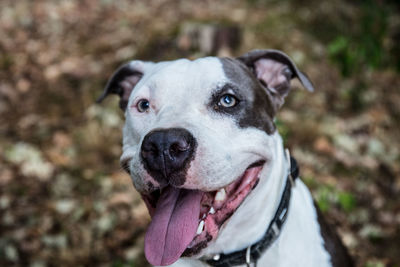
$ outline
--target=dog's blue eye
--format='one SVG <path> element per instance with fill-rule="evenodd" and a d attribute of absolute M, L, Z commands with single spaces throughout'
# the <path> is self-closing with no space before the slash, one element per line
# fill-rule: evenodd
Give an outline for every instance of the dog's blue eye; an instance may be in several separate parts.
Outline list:
<path fill-rule="evenodd" d="M 224 94 L 220 99 L 218 104 L 221 106 L 226 107 L 226 108 L 233 107 L 237 105 L 238 101 L 236 97 L 230 94 Z"/>
<path fill-rule="evenodd" d="M 150 105 L 149 101 L 145 99 L 141 99 L 137 104 L 137 108 L 139 112 L 145 112 L 148 108 L 149 110 Z"/>

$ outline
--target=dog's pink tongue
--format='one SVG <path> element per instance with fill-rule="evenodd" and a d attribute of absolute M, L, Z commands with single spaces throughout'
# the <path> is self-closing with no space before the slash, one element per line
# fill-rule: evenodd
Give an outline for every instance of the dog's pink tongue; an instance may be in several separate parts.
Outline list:
<path fill-rule="evenodd" d="M 199 223 L 200 203 L 203 193 L 193 190 L 179 189 L 169 186 L 161 195 L 159 199 L 151 222 L 146 233 L 144 247 L 147 260 L 153 265 L 164 266 L 169 265 L 177 261 L 194 237 Z"/>

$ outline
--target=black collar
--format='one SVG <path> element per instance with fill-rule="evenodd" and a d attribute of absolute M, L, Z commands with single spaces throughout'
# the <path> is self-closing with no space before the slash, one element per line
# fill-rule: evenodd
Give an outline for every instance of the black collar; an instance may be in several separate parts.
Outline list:
<path fill-rule="evenodd" d="M 251 262 L 256 264 L 257 261 L 263 253 L 278 237 L 281 231 L 283 224 L 285 223 L 288 212 L 291 195 L 292 184 L 299 175 L 299 171 L 296 160 L 292 157 L 290 157 L 290 172 L 287 178 L 286 184 L 277 210 L 266 231 L 262 239 L 245 249 L 228 254 L 219 254 L 213 258 L 205 261 L 210 265 L 216 267 L 227 267 L 247 264 L 249 267 Z"/>

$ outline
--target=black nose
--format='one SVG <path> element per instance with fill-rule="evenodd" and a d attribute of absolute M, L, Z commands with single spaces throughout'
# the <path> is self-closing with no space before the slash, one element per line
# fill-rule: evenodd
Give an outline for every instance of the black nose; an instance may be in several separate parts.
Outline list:
<path fill-rule="evenodd" d="M 196 140 L 190 132 L 182 128 L 172 128 L 152 131 L 146 135 L 142 143 L 141 151 L 141 155 L 145 167 L 151 176 L 153 176 L 161 185 L 170 184 L 176 186 L 184 185 L 187 170 L 189 166 L 189 162 L 193 159 L 196 146 Z"/>

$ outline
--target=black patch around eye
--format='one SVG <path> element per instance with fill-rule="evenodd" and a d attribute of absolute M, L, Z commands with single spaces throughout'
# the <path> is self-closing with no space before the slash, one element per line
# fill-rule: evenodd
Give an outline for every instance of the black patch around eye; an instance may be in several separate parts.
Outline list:
<path fill-rule="evenodd" d="M 233 116 L 236 120 L 239 127 L 243 128 L 254 127 L 264 131 L 269 135 L 275 132 L 276 128 L 273 119 L 276 112 L 274 109 L 273 103 L 270 97 L 266 92 L 265 88 L 256 77 L 253 68 L 247 66 L 242 62 L 235 59 L 225 58 L 220 59 L 226 76 L 237 88 L 240 88 L 239 94 L 240 92 L 247 97 L 242 98 L 243 100 L 240 107 Z"/>
<path fill-rule="evenodd" d="M 215 90 L 216 91 L 212 94 L 210 102 L 210 106 L 214 111 L 227 114 L 235 114 L 239 112 L 242 108 L 245 101 L 243 96 L 240 94 L 238 89 L 235 85 L 228 83 L 223 86 Z M 220 101 L 222 97 L 227 96 L 225 95 L 230 95 L 235 98 L 237 102 L 234 106 L 230 107 L 225 107 L 220 104 Z"/>

